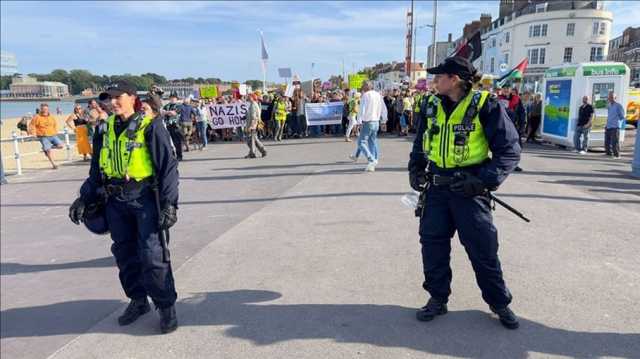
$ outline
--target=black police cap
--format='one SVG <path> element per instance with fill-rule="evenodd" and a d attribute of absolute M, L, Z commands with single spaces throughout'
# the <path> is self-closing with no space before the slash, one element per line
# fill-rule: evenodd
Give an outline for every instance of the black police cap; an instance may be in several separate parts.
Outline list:
<path fill-rule="evenodd" d="M 463 57 L 457 56 L 447 58 L 441 63 L 438 66 L 427 69 L 427 72 L 431 74 L 443 74 L 458 75 L 461 79 L 466 80 L 472 80 L 477 71 L 473 66 L 469 60 Z"/>
<path fill-rule="evenodd" d="M 106 91 L 99 95 L 99 101 L 103 101 L 107 99 L 117 97 L 123 94 L 136 95 L 137 91 L 136 87 L 131 83 L 127 81 L 119 81 L 109 86 Z"/>

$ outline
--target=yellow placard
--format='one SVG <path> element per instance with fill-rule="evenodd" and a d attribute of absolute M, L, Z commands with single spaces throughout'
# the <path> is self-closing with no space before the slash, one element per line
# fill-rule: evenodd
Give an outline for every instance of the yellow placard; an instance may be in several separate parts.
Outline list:
<path fill-rule="evenodd" d="M 349 74 L 348 76 L 349 88 L 358 90 L 361 88 L 364 81 L 368 80 L 368 76 L 365 74 Z"/>
<path fill-rule="evenodd" d="M 200 97 L 203 98 L 217 98 L 218 96 L 218 90 L 217 85 L 207 85 L 205 86 L 201 86 L 200 89 Z"/>

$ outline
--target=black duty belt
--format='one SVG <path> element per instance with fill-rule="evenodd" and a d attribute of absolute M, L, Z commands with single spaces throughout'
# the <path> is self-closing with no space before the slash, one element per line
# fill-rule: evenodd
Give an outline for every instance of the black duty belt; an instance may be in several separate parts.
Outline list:
<path fill-rule="evenodd" d="M 429 177 L 429 182 L 431 185 L 438 186 L 447 186 L 451 185 L 454 181 L 454 177 L 452 176 L 447 176 L 435 174 L 431 174 Z"/>
<path fill-rule="evenodd" d="M 132 194 L 138 194 L 146 189 L 151 186 L 152 182 L 151 180 L 145 180 L 139 181 L 131 180 L 127 181 L 115 180 L 111 180 L 106 183 L 104 187 L 107 194 L 111 197 L 126 197 Z"/>

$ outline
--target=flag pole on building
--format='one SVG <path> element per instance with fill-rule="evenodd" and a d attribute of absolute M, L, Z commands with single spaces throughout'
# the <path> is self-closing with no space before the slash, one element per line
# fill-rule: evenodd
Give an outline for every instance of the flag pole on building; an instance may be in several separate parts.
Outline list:
<path fill-rule="evenodd" d="M 268 55 L 266 48 L 262 31 L 260 31 L 261 47 L 261 58 L 263 74 L 263 93 L 266 93 L 266 75 Z"/>

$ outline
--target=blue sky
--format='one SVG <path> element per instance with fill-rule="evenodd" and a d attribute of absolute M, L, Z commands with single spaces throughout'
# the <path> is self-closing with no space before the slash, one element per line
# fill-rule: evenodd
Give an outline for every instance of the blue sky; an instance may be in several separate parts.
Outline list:
<path fill-rule="evenodd" d="M 14 2 L 2 0 L 1 5 L 1 49 L 16 54 L 20 73 L 46 73 L 54 69 L 86 69 L 95 74 L 111 74 L 155 72 L 170 78 L 195 77 L 217 77 L 228 80 L 262 79 L 259 55 L 259 28 L 264 32 L 269 55 L 268 80 L 277 80 L 277 67 L 292 67 L 304 80 L 312 76 L 311 62 L 315 63 L 313 75 L 325 78 L 332 74 L 341 73 L 343 60 L 347 72 L 380 62 L 404 59 L 405 12 L 411 1 L 379 2 L 278 2 L 60 2 Z M 479 18 L 480 13 L 489 13 L 495 18 L 498 11 L 498 0 L 486 1 L 438 1 L 438 40 L 444 40 L 450 31 L 455 39 L 461 34 L 464 23 Z M 606 6 L 614 15 L 613 37 L 619 35 L 625 27 L 639 25 L 640 1 L 609 1 Z M 417 25 L 431 22 L 432 1 L 416 1 Z M 422 62 L 426 56 L 426 47 L 431 41 L 431 29 L 425 28 L 418 31 L 417 59 Z"/>

